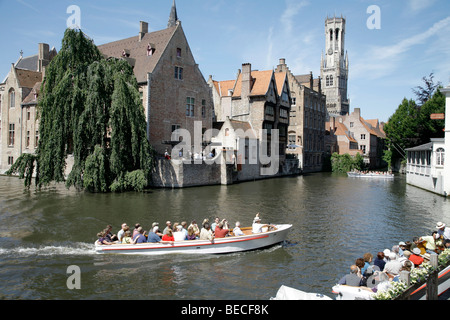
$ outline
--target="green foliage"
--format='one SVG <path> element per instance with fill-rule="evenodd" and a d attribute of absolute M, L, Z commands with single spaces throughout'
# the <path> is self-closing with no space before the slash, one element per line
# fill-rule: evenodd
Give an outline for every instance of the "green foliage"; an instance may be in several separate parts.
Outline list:
<path fill-rule="evenodd" d="M 418 86 L 417 90 L 413 90 L 417 98 L 419 105 L 413 100 L 404 99 L 395 112 L 390 118 L 384 128 L 390 148 L 391 156 L 391 164 L 394 159 L 404 159 L 406 154 L 405 149 L 428 143 L 431 138 L 438 138 L 444 136 L 443 130 L 445 125 L 444 120 L 431 120 L 430 115 L 434 113 L 445 113 L 445 97 L 438 88 L 440 83 L 434 85 L 433 74 L 428 77 L 423 77 L 424 87 Z"/>
<path fill-rule="evenodd" d="M 19 174 L 19 179 L 25 179 L 24 183 L 26 187 L 30 187 L 32 182 L 32 178 L 34 170 L 37 157 L 32 154 L 22 154 L 16 161 L 13 165 L 6 173 L 8 175 Z"/>
<path fill-rule="evenodd" d="M 153 150 L 147 139 L 145 117 L 137 83 L 132 68 L 126 61 L 117 59 L 103 59 L 97 47 L 80 31 L 68 29 L 65 33 L 61 50 L 48 66 L 38 107 L 40 122 L 40 138 L 35 158 L 23 158 L 14 168 L 23 170 L 37 163 L 36 187 L 46 186 L 51 182 L 65 182 L 66 157 L 73 153 L 74 165 L 67 178 L 66 186 L 93 192 L 125 191 L 132 190 L 142 191 L 147 185 L 153 163 Z M 22 176 L 26 176 L 26 186 L 30 185 L 31 177 L 29 168 Z"/>
<path fill-rule="evenodd" d="M 385 150 L 384 149 L 384 153 L 382 159 L 384 161 L 388 164 L 388 170 L 391 170 L 392 168 L 392 162 L 393 152 L 389 149 Z"/>
<path fill-rule="evenodd" d="M 365 166 L 363 157 L 358 153 L 355 157 L 353 157 L 348 154 L 340 155 L 338 153 L 334 153 L 331 157 L 331 161 L 332 171 L 334 172 L 341 173 L 345 173 L 354 170 L 363 170 Z"/>
<path fill-rule="evenodd" d="M 126 174 L 119 177 L 115 180 L 111 186 L 111 192 L 123 192 L 132 190 L 140 192 L 144 190 L 148 183 L 145 172 L 142 170 L 137 170 L 132 172 L 127 172 Z"/>

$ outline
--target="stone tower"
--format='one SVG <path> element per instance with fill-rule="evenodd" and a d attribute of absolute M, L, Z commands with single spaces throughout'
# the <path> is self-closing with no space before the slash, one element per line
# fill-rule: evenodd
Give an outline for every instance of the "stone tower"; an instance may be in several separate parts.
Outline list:
<path fill-rule="evenodd" d="M 345 115 L 349 113 L 349 101 L 347 96 L 348 74 L 349 64 L 347 52 L 345 50 L 345 36 L 346 20 L 341 15 L 341 18 L 327 18 L 325 21 L 325 28 L 326 46 L 325 57 L 322 52 L 321 65 L 321 73 L 322 89 L 326 97 L 326 102 L 329 115 L 334 116 Z"/>

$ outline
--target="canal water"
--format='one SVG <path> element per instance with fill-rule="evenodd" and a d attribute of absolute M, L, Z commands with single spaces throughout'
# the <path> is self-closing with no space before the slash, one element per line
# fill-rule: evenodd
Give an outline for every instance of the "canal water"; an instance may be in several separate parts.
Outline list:
<path fill-rule="evenodd" d="M 331 289 L 357 259 L 367 252 L 376 253 L 415 236 L 429 235 L 439 220 L 450 224 L 450 202 L 444 198 L 406 184 L 404 176 L 399 176 L 393 181 L 360 180 L 329 173 L 321 173 L 302 176 L 260 181 L 227 186 L 218 186 L 173 190 L 153 190 L 147 193 L 105 194 L 92 194 L 67 190 L 59 184 L 42 191 L 25 190 L 22 181 L 11 177 L 0 177 L 0 299 L 123 299 L 230 300 L 265 300 L 275 296 L 281 285 L 321 294 L 334 298 Z M 117 233 L 123 221 L 132 226 L 138 222 L 148 230 L 153 222 L 164 224 L 167 219 L 175 222 L 210 219 L 218 216 L 232 222 L 238 220 L 248 226 L 258 211 L 265 223 L 289 223 L 294 225 L 285 243 L 268 249 L 235 254 L 214 256 L 165 256 L 161 257 L 96 255 L 92 249 L 97 233 L 110 223 Z M 75 265 L 81 269 L 81 290 L 70 290 L 67 285 L 68 267 Z"/>

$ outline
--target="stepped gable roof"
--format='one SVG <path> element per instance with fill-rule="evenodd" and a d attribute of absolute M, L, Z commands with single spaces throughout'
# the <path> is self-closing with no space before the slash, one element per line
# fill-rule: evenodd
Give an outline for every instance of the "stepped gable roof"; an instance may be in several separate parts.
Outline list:
<path fill-rule="evenodd" d="M 107 57 L 124 58 L 123 54 L 125 51 L 127 61 L 133 60 L 134 72 L 138 83 L 147 82 L 147 74 L 152 73 L 160 60 L 166 48 L 178 27 L 178 24 L 176 26 L 161 30 L 145 34 L 140 42 L 139 39 L 139 35 L 125 39 L 97 46 L 102 54 Z M 150 56 L 147 52 L 149 45 L 155 50 Z"/>
<path fill-rule="evenodd" d="M 266 71 L 251 71 L 252 82 L 250 96 L 263 96 L 267 94 L 269 88 L 270 82 L 274 73 L 271 69 Z M 240 73 L 237 80 L 234 92 L 233 97 L 240 97 L 242 90 L 242 73 Z"/>

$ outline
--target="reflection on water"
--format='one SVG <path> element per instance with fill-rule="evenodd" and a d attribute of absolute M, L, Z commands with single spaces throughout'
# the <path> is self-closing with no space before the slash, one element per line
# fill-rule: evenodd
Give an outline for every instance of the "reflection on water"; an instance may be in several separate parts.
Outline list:
<path fill-rule="evenodd" d="M 105 194 L 78 193 L 58 185 L 41 192 L 25 191 L 21 180 L 0 176 L 0 298 L 14 299 L 270 299 L 282 285 L 331 296 L 331 288 L 356 260 L 366 252 L 376 253 L 397 243 L 430 233 L 438 220 L 450 223 L 450 204 L 446 199 L 406 184 L 403 176 L 391 181 L 373 181 L 348 178 L 344 175 L 314 174 L 297 177 L 269 180 L 226 186 L 217 186 L 176 190 L 153 190 L 149 193 Z M 124 221 L 131 226 L 138 222 L 148 230 L 154 221 L 163 225 L 167 219 L 176 222 L 196 220 L 199 224 L 205 218 L 224 217 L 232 224 L 237 220 L 248 226 L 258 211 L 266 223 L 293 223 L 286 243 L 266 250 L 217 256 L 160 256 L 156 257 L 96 255 L 93 250 L 95 235 L 109 223 L 117 232 Z M 82 290 L 71 291 L 66 288 L 67 268 L 71 265 L 78 265 L 82 272 Z"/>

